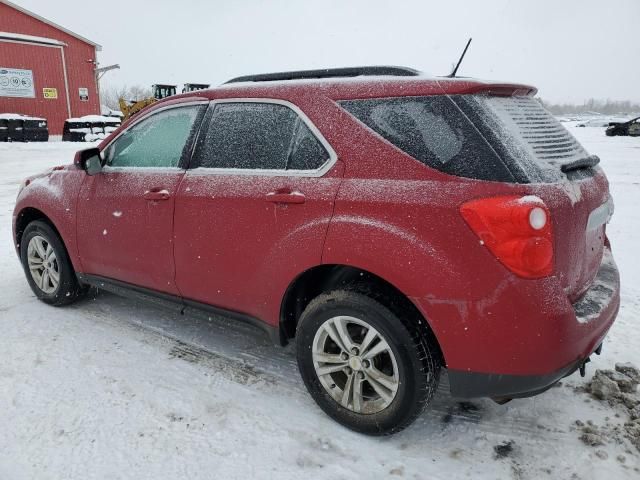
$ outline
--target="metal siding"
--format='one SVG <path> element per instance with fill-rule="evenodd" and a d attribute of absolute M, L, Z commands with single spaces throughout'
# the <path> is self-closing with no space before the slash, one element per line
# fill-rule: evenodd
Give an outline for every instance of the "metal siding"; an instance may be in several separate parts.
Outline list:
<path fill-rule="evenodd" d="M 64 121 L 68 116 L 61 56 L 61 49 L 20 43 L 0 42 L 0 66 L 14 68 L 23 68 L 33 70 L 36 93 L 36 99 L 0 97 L 0 113 L 19 113 L 47 118 L 51 135 L 61 135 Z M 68 45 L 63 49 L 65 55 L 71 112 L 72 117 L 101 113 L 94 71 L 95 65 L 87 60 L 96 60 L 95 47 L 80 40 L 54 27 L 10 7 L 0 2 L 0 31 L 45 37 L 61 41 Z M 58 100 L 49 100 L 43 99 L 42 87 L 53 87 L 58 89 Z M 89 101 L 84 102 L 80 100 L 79 91 L 81 87 L 89 89 Z"/>
<path fill-rule="evenodd" d="M 61 135 L 62 127 L 67 116 L 67 106 L 61 52 L 61 48 L 4 42 L 0 41 L 0 66 L 33 70 L 35 98 L 24 98 L 0 97 L 0 113 L 15 113 L 46 118 L 49 123 L 49 131 L 51 135 Z M 56 88 L 58 92 L 58 99 L 45 99 L 43 95 L 43 88 Z"/>

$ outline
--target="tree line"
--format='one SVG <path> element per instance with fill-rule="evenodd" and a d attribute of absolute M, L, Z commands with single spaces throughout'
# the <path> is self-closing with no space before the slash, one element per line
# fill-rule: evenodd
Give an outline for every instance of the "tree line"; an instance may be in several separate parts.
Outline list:
<path fill-rule="evenodd" d="M 640 103 L 633 102 L 628 100 L 619 101 L 613 100 L 589 99 L 581 104 L 567 103 L 554 103 L 543 100 L 545 99 L 538 98 L 545 108 L 555 115 L 562 115 L 588 113 L 615 114 L 625 114 L 636 113 L 640 114 Z"/>

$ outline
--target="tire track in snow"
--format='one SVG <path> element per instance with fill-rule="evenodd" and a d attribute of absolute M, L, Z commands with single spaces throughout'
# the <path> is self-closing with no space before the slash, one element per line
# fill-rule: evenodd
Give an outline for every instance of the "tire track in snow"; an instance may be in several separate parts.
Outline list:
<path fill-rule="evenodd" d="M 82 306 L 82 310 L 99 319 L 120 327 L 127 326 L 154 333 L 170 358 L 200 365 L 211 371 L 211 387 L 218 388 L 229 382 L 260 389 L 268 389 L 287 397 L 296 397 L 309 404 L 314 405 L 298 373 L 294 350 L 291 346 L 284 348 L 273 346 L 259 330 L 223 317 L 213 317 L 211 322 L 172 313 L 149 306 L 134 306 L 134 301 L 100 293 L 94 301 Z M 453 432 L 464 434 L 471 432 L 508 437 L 529 437 L 533 439 L 548 439 L 552 435 L 559 443 L 572 433 L 541 424 L 536 415 L 521 416 L 516 411 L 524 404 L 532 404 L 535 411 L 536 398 L 517 400 L 501 407 L 488 399 L 461 401 L 452 398 L 449 393 L 449 385 L 445 370 L 433 402 L 415 424 L 420 431 L 439 432 L 443 435 L 449 435 Z"/>

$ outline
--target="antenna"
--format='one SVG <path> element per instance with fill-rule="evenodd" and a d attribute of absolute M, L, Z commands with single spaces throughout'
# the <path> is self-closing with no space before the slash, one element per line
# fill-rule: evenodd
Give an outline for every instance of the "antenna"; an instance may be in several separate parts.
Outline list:
<path fill-rule="evenodd" d="M 472 40 L 470 37 L 463 51 L 461 56 L 452 72 L 448 75 L 448 77 L 453 78 L 455 77 L 459 67 L 463 59 Z"/>

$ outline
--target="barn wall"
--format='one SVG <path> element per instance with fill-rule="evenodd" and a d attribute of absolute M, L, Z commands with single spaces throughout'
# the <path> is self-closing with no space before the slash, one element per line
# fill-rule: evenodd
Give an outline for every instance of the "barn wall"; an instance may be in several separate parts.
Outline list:
<path fill-rule="evenodd" d="M 62 126 L 67 116 L 67 100 L 65 91 L 64 76 L 62 60 L 62 48 L 4 42 L 0 41 L 0 67 L 8 66 L 15 68 L 33 70 L 35 92 L 36 98 L 16 98 L 0 97 L 0 113 L 18 113 L 31 116 L 47 118 L 49 124 L 49 132 L 53 135 L 58 135 L 62 133 Z M 44 87 L 58 89 L 58 99 L 44 99 L 42 92 Z"/>
<path fill-rule="evenodd" d="M 62 133 L 62 125 L 67 116 L 67 108 L 61 59 L 61 48 L 4 42 L 0 41 L 0 67 L 33 69 L 36 99 L 0 97 L 0 113 L 20 113 L 47 118 L 51 135 L 58 135 Z M 96 61 L 95 47 L 65 32 L 10 7 L 0 2 L 0 31 L 38 36 L 58 40 L 68 45 L 63 48 L 66 61 L 71 117 L 100 113 L 100 105 L 94 71 L 95 65 L 87 60 Z M 58 89 L 58 100 L 44 99 L 42 87 L 53 87 Z M 81 87 L 89 89 L 89 101 L 80 101 L 79 91 Z"/>

